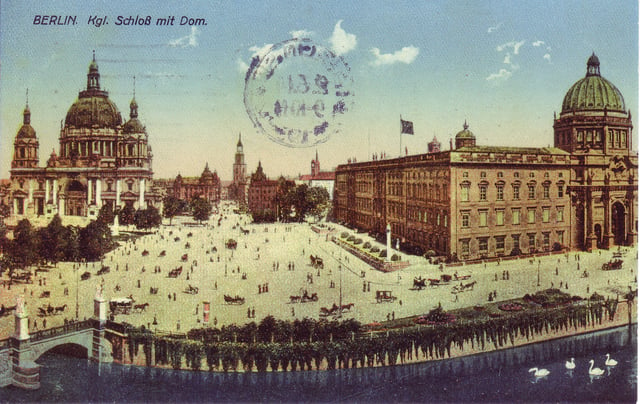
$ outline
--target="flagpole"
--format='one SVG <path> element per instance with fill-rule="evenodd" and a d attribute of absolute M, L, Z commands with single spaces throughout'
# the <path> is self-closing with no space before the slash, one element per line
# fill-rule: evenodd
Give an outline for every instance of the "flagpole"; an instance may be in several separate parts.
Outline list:
<path fill-rule="evenodd" d="M 402 134 L 403 130 L 402 117 L 400 113 L 400 121 L 401 125 L 400 136 L 400 142 L 399 157 L 402 157 Z"/>

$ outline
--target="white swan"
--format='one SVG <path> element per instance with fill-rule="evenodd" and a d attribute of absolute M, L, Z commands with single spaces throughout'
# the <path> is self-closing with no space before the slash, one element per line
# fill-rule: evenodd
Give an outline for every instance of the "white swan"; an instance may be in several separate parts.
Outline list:
<path fill-rule="evenodd" d="M 529 372 L 534 372 L 534 376 L 537 377 L 544 377 L 550 374 L 550 373 L 551 372 L 546 369 L 540 369 L 536 367 L 534 368 L 529 369 Z"/>
<path fill-rule="evenodd" d="M 610 358 L 610 354 L 608 353 L 606 354 L 606 358 L 605 365 L 608 366 L 615 366 L 619 363 L 615 360 Z"/>
<path fill-rule="evenodd" d="M 597 368 L 593 368 L 594 362 L 593 358 L 592 360 L 589 361 L 590 365 L 589 371 L 589 375 L 598 376 L 602 375 L 604 374 L 604 370 L 596 367 Z"/>
<path fill-rule="evenodd" d="M 575 369 L 576 365 L 575 366 L 574 358 L 570 358 L 572 359 L 570 361 L 566 361 L 565 364 L 566 369 L 572 370 Z"/>

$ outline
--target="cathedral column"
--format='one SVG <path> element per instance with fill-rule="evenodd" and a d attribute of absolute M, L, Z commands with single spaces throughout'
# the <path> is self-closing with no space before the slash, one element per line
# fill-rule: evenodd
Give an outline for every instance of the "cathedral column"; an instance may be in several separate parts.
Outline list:
<path fill-rule="evenodd" d="M 119 179 L 117 179 L 116 184 L 116 208 L 119 208 L 121 203 L 120 197 L 121 187 L 121 180 Z"/>
<path fill-rule="evenodd" d="M 96 204 L 98 207 L 99 209 L 102 205 L 101 192 L 101 184 L 102 180 L 101 179 L 97 179 L 96 182 Z"/>
<path fill-rule="evenodd" d="M 48 204 L 50 200 L 50 179 L 45 179 L 45 204 Z"/>
<path fill-rule="evenodd" d="M 59 210 L 58 212 L 61 217 L 66 215 L 65 206 L 65 199 L 63 198 L 61 198 L 59 202 Z"/>
<path fill-rule="evenodd" d="M 30 179 L 28 181 L 28 199 L 30 205 L 33 201 L 33 181 L 34 180 Z"/>
<path fill-rule="evenodd" d="M 90 179 L 88 179 L 87 192 L 87 205 L 91 205 L 92 199 L 92 180 Z"/>
<path fill-rule="evenodd" d="M 591 252 L 595 247 L 596 238 L 593 232 L 593 208 L 592 193 L 590 185 L 586 193 L 586 226 L 585 233 L 586 237 L 585 242 L 585 250 Z"/>
<path fill-rule="evenodd" d="M 18 209 L 18 201 L 15 197 L 13 200 L 13 214 L 16 215 L 17 215 Z"/>
<path fill-rule="evenodd" d="M 53 179 L 53 203 L 56 204 L 57 204 L 57 196 L 58 182 L 57 178 L 55 179 Z"/>
<path fill-rule="evenodd" d="M 139 195 L 139 209 L 143 209 L 145 208 L 144 204 L 145 192 L 145 179 L 143 178 L 141 178 L 139 182 L 139 188 L 140 186 Z"/>
<path fill-rule="evenodd" d="M 609 248 L 613 246 L 614 242 L 614 236 L 612 232 L 611 213 L 611 204 L 608 189 L 604 189 L 602 197 L 602 200 L 604 208 L 604 218 L 603 241 L 603 248 Z"/>

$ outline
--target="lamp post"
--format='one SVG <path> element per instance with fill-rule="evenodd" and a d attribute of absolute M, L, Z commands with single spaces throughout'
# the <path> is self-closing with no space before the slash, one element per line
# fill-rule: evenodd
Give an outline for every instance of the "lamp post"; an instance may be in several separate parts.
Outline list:
<path fill-rule="evenodd" d="M 539 288 L 540 284 L 540 261 L 538 262 L 537 275 L 537 285 Z"/>
<path fill-rule="evenodd" d="M 79 264 L 77 270 L 76 275 L 76 320 L 80 319 L 79 318 L 79 276 L 80 268 Z"/>
<path fill-rule="evenodd" d="M 340 284 L 339 291 L 339 311 L 338 318 L 342 318 L 342 267 L 343 266 L 339 265 L 339 280 Z"/>

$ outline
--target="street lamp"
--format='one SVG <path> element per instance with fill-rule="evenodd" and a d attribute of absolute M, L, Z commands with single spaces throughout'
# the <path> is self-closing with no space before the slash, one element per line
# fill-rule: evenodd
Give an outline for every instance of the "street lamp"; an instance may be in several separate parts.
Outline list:
<path fill-rule="evenodd" d="M 539 288 L 540 284 L 540 261 L 538 262 L 537 277 L 537 285 Z"/>
<path fill-rule="evenodd" d="M 338 317 L 341 318 L 342 318 L 342 267 L 343 266 L 339 265 L 339 280 L 340 284 L 339 291 L 339 312 Z"/>

